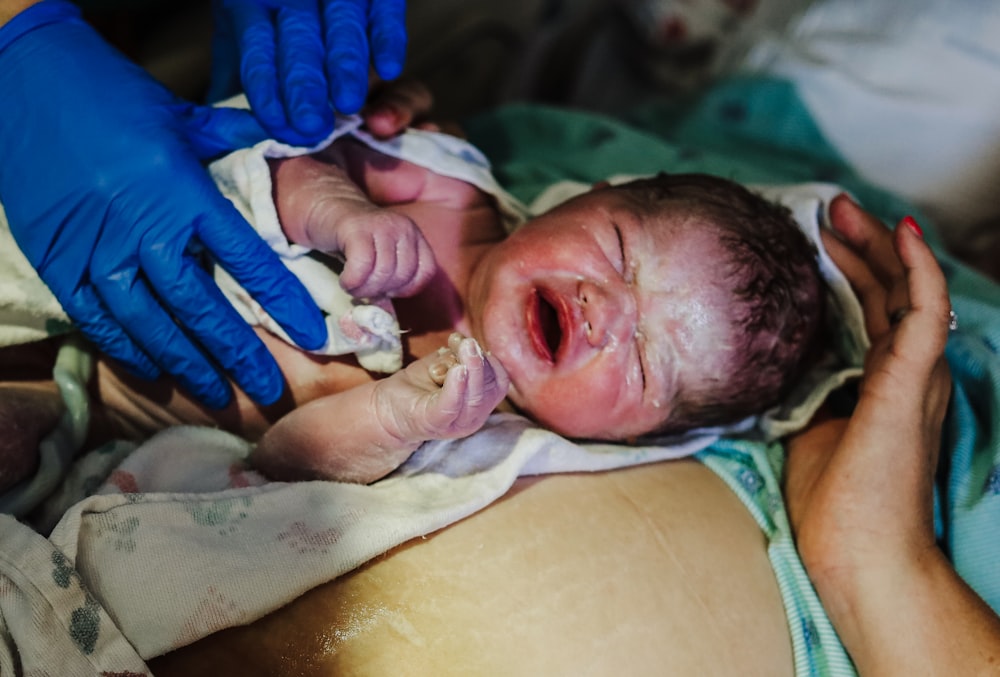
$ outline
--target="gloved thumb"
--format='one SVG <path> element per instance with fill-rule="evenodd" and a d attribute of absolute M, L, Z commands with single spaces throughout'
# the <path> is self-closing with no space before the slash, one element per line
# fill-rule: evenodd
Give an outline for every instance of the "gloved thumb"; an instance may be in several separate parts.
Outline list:
<path fill-rule="evenodd" d="M 182 103 L 178 112 L 178 119 L 182 121 L 186 137 L 200 160 L 210 160 L 239 148 L 249 147 L 270 137 L 248 110 L 240 108 L 204 106 L 190 103 Z"/>

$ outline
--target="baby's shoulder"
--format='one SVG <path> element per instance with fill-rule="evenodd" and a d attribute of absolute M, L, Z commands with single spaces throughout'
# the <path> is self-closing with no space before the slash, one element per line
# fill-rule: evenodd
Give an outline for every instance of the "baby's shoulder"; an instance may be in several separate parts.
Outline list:
<path fill-rule="evenodd" d="M 469 182 L 441 174 L 419 164 L 388 155 L 355 139 L 346 138 L 337 141 L 330 150 L 336 153 L 350 175 L 374 203 L 383 206 L 422 202 L 432 203 L 453 209 L 475 208 L 488 204 L 490 199 L 484 192 Z"/>

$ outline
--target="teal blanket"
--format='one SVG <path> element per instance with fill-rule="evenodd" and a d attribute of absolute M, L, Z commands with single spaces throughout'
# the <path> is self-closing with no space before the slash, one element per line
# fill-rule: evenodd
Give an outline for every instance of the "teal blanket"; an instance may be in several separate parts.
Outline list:
<path fill-rule="evenodd" d="M 938 490 L 938 536 L 959 572 L 996 611 L 1000 612 L 1000 543 L 1000 397 L 1000 287 L 953 259 L 940 248 L 940 239 L 929 219 L 908 203 L 861 180 L 824 139 L 789 83 L 767 79 L 743 78 L 722 82 L 694 100 L 655 103 L 633 112 L 623 121 L 583 112 L 528 105 L 509 106 L 467 121 L 466 128 L 472 141 L 490 157 L 500 183 L 526 203 L 554 181 L 569 179 L 590 182 L 618 173 L 709 172 L 747 183 L 833 182 L 852 192 L 867 209 L 892 224 L 911 213 L 921 223 L 947 275 L 953 307 L 960 319 L 960 329 L 951 335 L 946 353 L 954 379 L 954 392 L 944 435 Z M 762 445 L 739 440 L 722 440 L 697 456 L 722 477 L 748 507 L 769 540 L 769 554 L 783 596 L 792 636 L 797 675 L 852 675 L 856 672 L 820 605 L 797 556 L 780 492 L 783 455 L 780 445 Z"/>

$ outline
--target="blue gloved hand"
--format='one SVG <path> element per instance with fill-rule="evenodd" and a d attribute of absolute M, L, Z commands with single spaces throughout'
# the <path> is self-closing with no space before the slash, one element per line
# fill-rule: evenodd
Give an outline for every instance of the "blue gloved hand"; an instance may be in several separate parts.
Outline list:
<path fill-rule="evenodd" d="M 247 394 L 264 405 L 276 401 L 283 391 L 283 378 L 272 356 L 196 261 L 194 250 L 203 249 L 234 276 L 304 348 L 317 348 L 327 340 L 321 313 L 303 288 L 215 186 L 200 161 L 230 149 L 258 141 L 266 135 L 247 111 L 198 107 L 178 99 L 108 45 L 80 18 L 77 8 L 63 0 L 46 0 L 22 12 L 0 29 L 0 88 L 7 103 L 0 117 L 0 198 L 19 247 L 84 334 L 138 375 L 153 379 L 166 370 L 206 405 L 222 408 L 233 395 L 222 373 L 227 371 Z"/>
<path fill-rule="evenodd" d="M 392 80 L 401 73 L 406 49 L 405 0 L 215 0 L 216 29 L 213 74 L 213 87 L 225 87 L 229 79 L 224 71 L 233 65 L 231 40 L 239 54 L 240 80 L 256 117 L 273 137 L 293 145 L 312 145 L 324 139 L 334 129 L 334 109 L 342 113 L 355 113 L 363 106 L 367 94 L 369 65 L 372 60 L 381 79 Z M 214 89 L 210 97 L 222 95 L 222 89 Z"/>

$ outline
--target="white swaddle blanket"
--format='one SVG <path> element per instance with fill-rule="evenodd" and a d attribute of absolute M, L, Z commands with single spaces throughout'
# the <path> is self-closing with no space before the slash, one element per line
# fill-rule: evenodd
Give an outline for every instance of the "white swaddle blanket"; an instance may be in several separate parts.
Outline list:
<path fill-rule="evenodd" d="M 227 627 L 250 622 L 398 544 L 453 523 L 499 499 L 519 476 L 558 472 L 604 470 L 690 455 L 708 446 L 723 433 L 768 438 L 805 423 L 828 392 L 858 371 L 867 345 L 859 305 L 839 272 L 822 253 L 822 268 L 830 287 L 831 307 L 839 314 L 829 356 L 784 406 L 726 429 L 704 429 L 642 447 L 573 443 L 514 415 L 495 414 L 481 431 L 463 440 L 427 442 L 388 478 L 367 486 L 331 482 L 271 483 L 244 465 L 252 445 L 234 436 L 209 428 L 181 427 L 165 431 L 134 451 L 118 447 L 85 457 L 72 478 L 78 488 L 93 485 L 99 476 L 107 479 L 96 494 L 71 505 L 52 503 L 48 511 L 61 518 L 48 539 L 7 517 L 0 522 L 0 672 L 47 670 L 55 675 L 129 670 L 143 674 L 142 658 L 153 657 Z M 810 185 L 765 190 L 790 206 L 811 237 L 817 239 L 826 204 L 840 191 L 834 186 Z M 247 151 L 240 161 L 244 168 L 266 164 L 264 146 Z M 108 457 L 125 459 L 107 476 Z M 264 199 L 244 192 L 247 204 Z M 60 499 L 70 504 L 76 499 L 71 492 Z"/>

